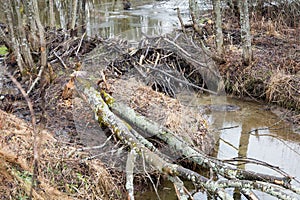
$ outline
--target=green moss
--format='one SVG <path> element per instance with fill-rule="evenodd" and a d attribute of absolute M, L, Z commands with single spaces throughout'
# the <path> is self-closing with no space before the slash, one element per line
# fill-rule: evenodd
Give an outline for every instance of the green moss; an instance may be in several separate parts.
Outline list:
<path fill-rule="evenodd" d="M 115 99 L 103 90 L 101 92 L 102 97 L 103 95 L 104 100 L 108 106 L 112 106 L 112 105 L 115 101 Z"/>
<path fill-rule="evenodd" d="M 100 127 L 109 127 L 109 125 L 103 118 L 103 117 L 98 115 L 99 113 L 97 115 L 98 119 L 98 124 L 99 122 Z"/>
<path fill-rule="evenodd" d="M 133 131 L 131 130 L 133 129 L 131 125 L 124 121 L 122 122 L 125 124 L 129 131 Z"/>
<path fill-rule="evenodd" d="M 6 46 L 5 45 L 1 45 L 0 48 L 0 54 L 1 56 L 5 56 L 8 52 L 8 50 Z"/>

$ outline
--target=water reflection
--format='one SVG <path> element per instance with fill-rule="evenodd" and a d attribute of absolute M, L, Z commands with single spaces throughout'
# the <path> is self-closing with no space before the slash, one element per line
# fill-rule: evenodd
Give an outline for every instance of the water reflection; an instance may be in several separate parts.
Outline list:
<path fill-rule="evenodd" d="M 97 4 L 90 1 L 87 5 L 88 16 L 87 17 L 88 24 L 87 31 L 88 36 L 99 35 L 106 37 L 110 37 L 121 36 L 121 37 L 131 41 L 137 41 L 141 38 L 143 34 L 150 35 L 160 35 L 172 31 L 174 27 L 178 27 L 178 22 L 177 15 L 175 10 L 176 6 L 182 6 L 182 3 L 177 5 L 179 1 L 173 1 L 173 4 L 167 4 L 166 2 L 148 1 L 132 1 L 132 8 L 129 10 L 123 10 L 121 1 L 104 1 Z"/>
<path fill-rule="evenodd" d="M 283 121 L 271 111 L 265 109 L 267 106 L 257 103 L 243 101 L 231 98 L 212 96 L 205 96 L 199 97 L 195 95 L 184 95 L 179 97 L 183 103 L 199 109 L 199 111 L 210 107 L 210 105 L 222 105 L 226 104 L 238 106 L 240 109 L 231 112 L 227 112 L 209 109 L 206 113 L 211 126 L 216 132 L 215 137 L 218 141 L 215 148 L 215 157 L 222 159 L 230 159 L 239 157 L 256 159 L 278 167 L 293 177 L 300 178 L 300 168 L 297 166 L 300 161 L 300 135 L 294 132 L 291 126 Z M 244 169 L 278 176 L 278 173 L 265 167 L 255 164 L 244 164 L 240 162 L 238 167 Z M 228 190 L 233 194 L 235 199 L 245 199 L 237 190 Z M 266 194 L 256 191 L 255 192 L 262 199 L 276 199 Z"/>
<path fill-rule="evenodd" d="M 176 8 L 180 8 L 183 20 L 186 24 L 190 20 L 189 17 L 188 1 L 173 0 L 165 1 L 146 0 L 140 1 L 131 1 L 131 9 L 125 11 L 123 8 L 122 0 L 86 0 L 84 4 L 79 5 L 78 8 L 77 24 L 82 25 L 86 25 L 86 29 L 85 29 L 87 36 L 93 36 L 98 35 L 105 38 L 120 37 L 135 42 L 140 40 L 145 35 L 151 36 L 156 35 L 160 35 L 171 32 L 175 28 L 179 28 L 179 23 Z M 67 29 L 70 17 L 70 8 L 67 1 L 54 0 L 54 7 L 56 23 L 57 28 Z M 46 25 L 50 25 L 48 4 L 44 1 L 39 1 L 41 8 L 41 19 Z M 211 5 L 203 3 L 203 9 L 208 9 Z"/>
<path fill-rule="evenodd" d="M 282 121 L 275 115 L 269 111 L 263 110 L 264 106 L 262 105 L 249 102 L 243 102 L 232 99 L 227 99 L 227 103 L 237 105 L 241 107 L 241 110 L 233 112 L 221 113 L 211 113 L 210 119 L 214 127 L 219 129 L 231 127 L 236 127 L 234 128 L 221 130 L 219 133 L 220 140 L 217 146 L 217 157 L 221 159 L 230 159 L 236 157 L 244 157 L 256 159 L 278 167 L 294 177 L 300 177 L 300 169 L 298 166 L 300 159 L 300 144 L 299 146 L 300 139 L 299 135 L 295 134 L 289 125 Z M 254 164 L 242 164 L 238 166 L 240 168 L 272 175 L 279 175 L 278 173 L 265 167 Z M 259 193 L 261 199 L 277 199 L 265 194 Z M 238 192 L 235 195 L 235 199 L 242 199 Z"/>
<path fill-rule="evenodd" d="M 258 159 L 279 167 L 294 177 L 300 177 L 300 169 L 298 166 L 300 159 L 299 151 L 300 153 L 300 136 L 294 133 L 289 126 L 272 113 L 263 109 L 263 105 L 247 102 L 238 101 L 234 99 L 220 97 L 202 97 L 195 99 L 188 99 L 190 106 L 197 107 L 207 104 L 222 104 L 226 103 L 239 106 L 242 109 L 232 112 L 219 112 L 215 111 L 208 114 L 212 127 L 219 130 L 217 138 L 220 138 L 219 142 L 216 147 L 216 156 L 221 159 L 229 159 L 235 157 L 245 157 Z M 84 10 L 85 20 L 87 25 L 86 32 L 88 36 L 92 36 L 99 35 L 103 37 L 112 37 L 119 36 L 128 40 L 137 42 L 144 34 L 149 35 L 159 35 L 170 32 L 179 26 L 176 12 L 173 8 L 180 7 L 185 22 L 189 21 L 188 10 L 188 1 L 173 0 L 160 2 L 154 1 L 132 1 L 132 9 L 124 11 L 122 7 L 122 1 L 102 0 L 87 0 Z M 58 26 L 65 28 L 67 26 L 65 18 L 68 16 L 66 5 L 61 1 L 55 1 Z M 263 167 L 251 164 L 239 165 L 239 167 L 255 171 L 277 175 L 274 171 L 271 171 Z M 205 4 L 204 5 L 203 10 L 211 7 Z M 260 196 L 263 199 L 271 199 L 271 197 Z M 170 195 L 175 199 L 173 191 Z M 165 190 L 160 192 L 166 194 Z"/>

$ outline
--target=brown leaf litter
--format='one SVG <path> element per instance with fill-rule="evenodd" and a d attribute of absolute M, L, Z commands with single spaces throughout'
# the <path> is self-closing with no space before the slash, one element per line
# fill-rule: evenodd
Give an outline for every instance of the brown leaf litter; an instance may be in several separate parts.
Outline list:
<path fill-rule="evenodd" d="M 37 181 L 33 191 L 33 199 L 111 199 L 118 198 L 119 192 L 116 185 L 119 182 L 112 178 L 108 171 L 104 167 L 102 163 L 96 160 L 85 160 L 89 155 L 86 153 L 77 151 L 77 148 L 68 144 L 63 144 L 55 139 L 52 134 L 44 130 L 39 130 L 38 135 L 38 155 L 39 153 Z M 4 112 L 0 110 L 0 182 L 0 199 L 13 199 L 28 198 L 30 194 L 33 169 L 33 130 L 31 125 L 19 119 L 13 115 Z"/>
<path fill-rule="evenodd" d="M 213 149 L 214 141 L 212 136 L 209 132 L 207 123 L 200 111 L 190 107 L 183 105 L 177 100 L 159 92 L 154 91 L 148 86 L 134 78 L 130 78 L 128 79 L 117 79 L 110 81 L 112 96 L 118 101 L 124 103 L 135 110 L 135 111 L 151 120 L 156 122 L 172 131 L 180 136 L 192 145 L 195 146 L 206 153 L 210 153 Z"/>

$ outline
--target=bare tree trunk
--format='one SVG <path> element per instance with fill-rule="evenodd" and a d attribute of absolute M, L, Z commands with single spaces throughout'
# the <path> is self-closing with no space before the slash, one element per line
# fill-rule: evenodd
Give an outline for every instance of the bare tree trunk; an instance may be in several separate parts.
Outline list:
<path fill-rule="evenodd" d="M 52 9 L 54 9 L 54 5 L 53 0 L 49 0 L 49 11 L 50 23 L 50 27 L 56 27 L 56 23 L 54 10 Z"/>
<path fill-rule="evenodd" d="M 75 28 L 77 16 L 76 17 L 77 13 L 77 10 L 78 0 L 73 0 L 72 3 L 72 9 L 71 24 L 70 29 L 74 30 Z"/>
<path fill-rule="evenodd" d="M 248 5 L 248 0 L 239 0 L 240 19 L 241 27 L 241 37 L 243 52 L 243 63 L 247 66 L 251 63 L 252 57 L 251 37 L 250 28 L 249 16 Z"/>
<path fill-rule="evenodd" d="M 220 0 L 213 0 L 213 8 L 215 17 L 216 25 L 215 34 L 216 32 L 216 45 L 217 53 L 220 55 L 218 56 L 222 56 L 224 52 L 223 45 L 223 40 L 222 25 L 222 21 L 220 5 Z"/>
<path fill-rule="evenodd" d="M 33 9 L 35 18 L 35 21 L 37 25 L 39 35 L 40 43 L 41 62 L 41 67 L 45 67 L 47 63 L 46 43 L 45 38 L 44 32 L 44 28 L 40 20 L 39 11 L 38 3 L 37 0 L 32 0 Z"/>
<path fill-rule="evenodd" d="M 10 35 L 11 44 L 10 48 L 11 48 L 13 52 L 15 57 L 16 57 L 16 61 L 21 72 L 22 74 L 24 71 L 24 61 L 21 55 L 19 42 L 17 36 L 16 38 L 15 27 L 14 22 L 13 9 L 11 1 L 4 1 L 2 5 L 4 7 L 2 7 L 4 12 L 8 28 Z"/>
<path fill-rule="evenodd" d="M 189 0 L 189 5 L 190 13 L 193 23 L 193 27 L 196 32 L 202 37 L 203 36 L 203 32 L 202 28 L 198 25 L 197 21 L 197 14 L 198 6 L 195 0 Z M 215 61 L 219 63 L 223 63 L 224 61 L 224 59 L 215 53 L 211 52 L 205 45 L 202 39 L 200 39 L 201 47 L 201 48 L 205 53 L 207 55 L 213 59 Z"/>
<path fill-rule="evenodd" d="M 60 26 L 62 29 L 66 29 L 68 28 L 67 26 L 68 18 L 65 16 L 67 16 L 65 12 L 65 8 L 63 2 L 59 1 L 55 1 L 55 4 L 59 14 L 59 20 Z"/>
<path fill-rule="evenodd" d="M 26 1 L 24 4 L 25 11 L 27 18 L 27 24 L 29 25 L 28 38 L 30 39 L 28 39 L 31 46 L 31 49 L 34 51 L 38 51 L 39 45 L 37 44 L 39 44 L 38 40 L 39 42 L 37 31 L 37 29 L 34 17 L 34 13 L 32 3 L 32 1 Z"/>
<path fill-rule="evenodd" d="M 23 58 L 27 69 L 32 69 L 34 66 L 34 64 L 28 42 L 25 31 L 23 23 L 23 17 L 21 16 L 20 9 L 20 2 L 18 1 L 12 1 L 12 6 L 14 9 L 16 14 L 16 19 L 15 19 L 17 24 L 16 26 L 17 28 L 15 34 L 16 32 L 16 37 L 19 38 L 20 44 L 20 52 Z"/>
<path fill-rule="evenodd" d="M 79 12 L 78 27 L 78 31 L 82 36 L 86 31 L 86 25 L 87 27 L 86 18 L 86 10 L 85 12 L 86 6 L 86 0 L 81 0 L 81 4 L 80 4 L 81 6 L 79 8 Z"/>
<path fill-rule="evenodd" d="M 104 125 L 111 129 L 118 139 L 126 145 L 128 145 L 130 149 L 140 156 L 149 164 L 163 174 L 170 177 L 178 177 L 186 179 L 196 184 L 210 192 L 218 196 L 222 199 L 234 200 L 234 199 L 221 188 L 215 187 L 215 183 L 202 176 L 196 172 L 193 171 L 175 164 L 170 163 L 160 156 L 154 150 L 154 152 L 149 149 L 140 142 L 139 139 L 134 136 L 131 131 L 132 127 L 128 124 L 125 125 L 123 120 L 110 111 L 109 107 L 104 101 L 101 96 L 101 94 L 92 87 L 88 88 L 84 88 L 83 91 L 80 91 L 80 95 L 87 100 L 90 104 L 95 113 L 96 118 L 100 124 Z"/>
<path fill-rule="evenodd" d="M 135 131 L 131 124 L 136 125 L 141 121 L 141 126 L 137 126 L 142 133 L 155 131 L 155 135 L 167 143 L 171 150 L 175 150 L 174 153 L 185 153 L 190 148 L 188 143 L 184 142 L 180 136 L 171 134 L 165 128 L 159 127 L 152 122 L 146 122 L 143 116 L 137 117 L 136 112 L 125 109 L 117 114 L 113 113 L 104 99 L 108 98 L 109 105 L 114 105 L 116 101 L 111 101 L 110 97 L 103 91 L 100 93 L 92 87 L 87 79 L 76 78 L 79 93 L 89 104 L 95 113 L 96 119 L 100 125 L 108 127 L 122 143 L 131 149 L 138 156 L 142 157 L 144 161 L 151 165 L 161 173 L 169 177 L 169 179 L 174 181 L 178 178 L 189 180 L 199 187 L 203 188 L 210 193 L 222 199 L 234 199 L 223 190 L 223 188 L 238 188 L 251 193 L 251 190 L 256 189 L 274 196 L 281 199 L 293 199 L 293 195 L 285 192 L 283 188 L 289 189 L 297 194 L 300 194 L 299 188 L 290 185 L 290 177 L 276 177 L 265 174 L 247 171 L 229 167 L 223 162 L 223 169 L 214 170 L 217 174 L 222 176 L 226 174 L 227 179 L 219 180 L 210 180 L 202 176 L 196 172 L 171 162 L 155 147 L 151 145 L 150 147 L 143 141 L 148 140 Z M 216 168 L 222 161 L 206 157 L 205 160 L 212 163 L 208 163 L 203 160 L 197 163 L 202 166 L 209 165 L 209 168 Z M 132 193 L 132 170 L 134 167 L 134 163 L 129 163 L 133 166 L 128 166 L 127 170 L 129 170 L 128 177 L 128 188 Z M 185 158 L 196 160 L 203 154 L 199 151 L 191 150 L 195 153 L 185 154 Z M 122 113 L 128 117 L 126 119 L 119 117 Z M 129 159 L 128 162 L 132 161 L 134 159 Z M 122 105 L 118 108 L 123 109 Z M 230 172 L 226 170 L 230 168 Z M 177 147 L 177 150 L 173 149 Z"/>

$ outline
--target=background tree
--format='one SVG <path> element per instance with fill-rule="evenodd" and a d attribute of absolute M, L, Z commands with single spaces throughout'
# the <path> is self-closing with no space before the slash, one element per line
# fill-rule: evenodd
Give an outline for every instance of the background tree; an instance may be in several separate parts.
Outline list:
<path fill-rule="evenodd" d="M 221 5 L 220 0 L 213 0 L 212 3 L 213 3 L 213 7 L 215 20 L 215 24 L 216 44 L 216 49 L 219 56 L 222 56 L 224 52 L 223 45 L 223 40 L 222 23 L 221 8 L 220 3 Z"/>
<path fill-rule="evenodd" d="M 239 0 L 240 19 L 241 31 L 241 39 L 243 52 L 242 54 L 243 62 L 245 65 L 249 65 L 251 63 L 252 57 L 251 37 L 250 28 L 249 13 L 248 4 L 248 0 Z"/>

